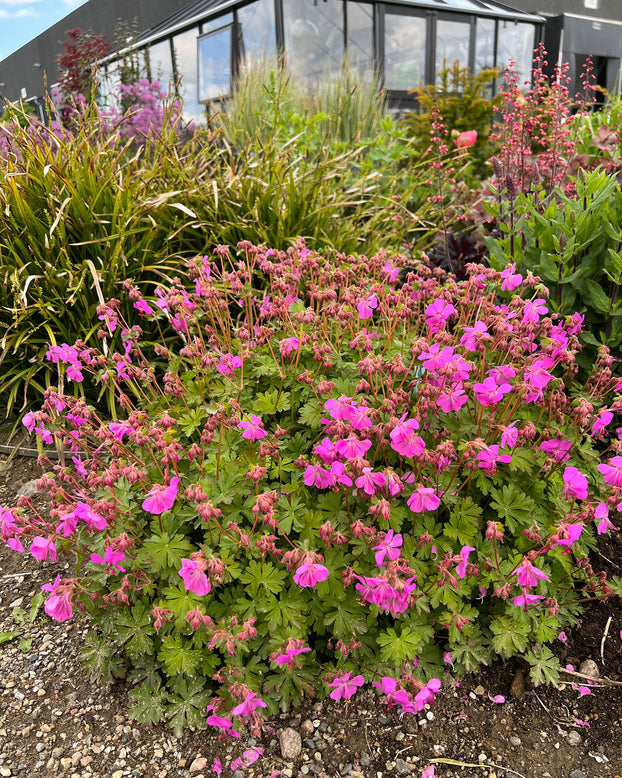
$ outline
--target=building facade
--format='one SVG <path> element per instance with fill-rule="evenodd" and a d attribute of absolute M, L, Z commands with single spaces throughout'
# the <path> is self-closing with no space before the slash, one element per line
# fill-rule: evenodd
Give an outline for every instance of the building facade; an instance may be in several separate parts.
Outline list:
<path fill-rule="evenodd" d="M 122 58 L 132 57 L 143 64 L 145 75 L 159 79 L 163 86 L 180 84 L 187 117 L 205 115 L 205 106 L 229 92 L 232 78 L 245 60 L 266 55 L 284 54 L 289 67 L 300 80 L 312 84 L 320 73 L 337 69 L 345 56 L 363 70 L 378 73 L 394 104 L 409 100 L 408 92 L 424 83 L 434 83 L 440 69 L 457 61 L 475 71 L 496 66 L 505 66 L 512 57 L 522 80 L 528 79 L 533 47 L 543 34 L 542 18 L 489 0 L 364 0 L 185 0 L 91 0 L 0 63 L 0 91 L 7 100 L 43 98 L 45 72 L 49 87 L 59 78 L 55 62 L 68 29 L 79 28 L 103 35 L 112 43 L 118 22 L 133 23 L 135 28 L 143 31 L 129 47 L 121 48 L 101 63 L 100 74 L 105 92 L 113 92 Z"/>

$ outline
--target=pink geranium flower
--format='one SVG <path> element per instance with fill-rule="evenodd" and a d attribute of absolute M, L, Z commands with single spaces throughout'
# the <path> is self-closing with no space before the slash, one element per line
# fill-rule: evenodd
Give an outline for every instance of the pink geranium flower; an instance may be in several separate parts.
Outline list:
<path fill-rule="evenodd" d="M 419 428 L 419 423 L 416 419 L 410 418 L 405 420 L 404 415 L 390 433 L 391 444 L 391 448 L 399 454 L 408 457 L 416 457 L 421 455 L 425 449 L 425 444 L 422 438 L 415 433 Z"/>
<path fill-rule="evenodd" d="M 428 511 L 433 511 L 437 509 L 440 503 L 440 499 L 433 488 L 429 487 L 418 487 L 412 495 L 408 498 L 407 503 L 410 510 L 416 513 L 420 513 Z"/>
<path fill-rule="evenodd" d="M 310 652 L 312 649 L 305 647 L 304 648 L 292 649 L 287 649 L 284 654 L 277 656 L 274 661 L 280 666 L 286 665 L 290 667 L 294 664 L 296 656 L 303 653 Z"/>
<path fill-rule="evenodd" d="M 240 737 L 240 734 L 237 730 L 233 729 L 233 725 L 230 719 L 213 714 L 212 714 L 207 717 L 206 722 L 209 726 L 213 726 L 222 730 L 223 733 L 234 737 Z M 211 705 L 206 708 L 208 714 L 212 709 Z"/>
<path fill-rule="evenodd" d="M 357 305 L 357 309 L 360 319 L 364 320 L 373 317 L 373 312 L 378 306 L 378 300 L 377 295 L 373 294 L 372 295 L 360 301 Z"/>
<path fill-rule="evenodd" d="M 456 574 L 460 579 L 464 579 L 466 572 L 468 563 L 468 559 L 470 555 L 476 548 L 468 546 L 463 546 L 460 553 L 461 558 L 456 567 Z"/>
<path fill-rule="evenodd" d="M 351 436 L 347 438 L 335 441 L 334 447 L 340 455 L 345 458 L 350 459 L 357 457 L 363 457 L 370 448 L 372 444 L 371 440 L 362 440 L 355 436 Z"/>
<path fill-rule="evenodd" d="M 125 554 L 120 551 L 114 551 L 110 548 L 106 549 L 103 559 L 100 555 L 93 553 L 91 555 L 91 562 L 98 564 L 106 564 L 106 574 L 113 574 L 117 572 L 125 572 L 124 568 L 120 567 L 117 563 L 125 559 Z"/>
<path fill-rule="evenodd" d="M 33 557 L 40 561 L 45 561 L 49 555 L 50 561 L 56 561 L 57 557 L 57 552 L 56 547 L 53 541 L 49 539 L 38 536 L 33 539 L 30 549 L 30 551 Z"/>
<path fill-rule="evenodd" d="M 143 510 L 155 515 L 159 515 L 171 509 L 177 497 L 180 480 L 178 477 L 172 477 L 168 486 L 160 485 L 155 485 L 142 503 Z"/>
<path fill-rule="evenodd" d="M 355 694 L 358 688 L 364 685 L 364 679 L 362 675 L 358 675 L 352 678 L 352 673 L 349 672 L 335 678 L 329 685 L 334 690 L 330 693 L 330 697 L 335 700 L 343 699 L 348 700 Z"/>
<path fill-rule="evenodd" d="M 234 356 L 228 353 L 221 355 L 221 362 L 216 365 L 216 370 L 226 376 L 234 375 L 235 370 L 241 367 L 243 363 L 241 358 L 238 355 Z"/>
<path fill-rule="evenodd" d="M 316 584 L 327 579 L 329 575 L 328 569 L 323 565 L 315 563 L 304 563 L 298 567 L 294 576 L 294 582 L 303 588 L 314 588 Z"/>
<path fill-rule="evenodd" d="M 569 459 L 568 453 L 572 447 L 572 443 L 566 439 L 555 438 L 550 440 L 542 442 L 539 448 L 545 453 L 550 456 L 558 462 L 562 462 Z"/>
<path fill-rule="evenodd" d="M 400 550 L 403 543 L 403 539 L 401 534 L 395 534 L 392 529 L 387 532 L 385 538 L 376 546 L 372 549 L 377 552 L 375 555 L 376 565 L 381 567 L 384 563 L 385 557 L 391 561 L 397 560 L 400 556 Z"/>
<path fill-rule="evenodd" d="M 512 263 L 503 270 L 501 274 L 502 281 L 501 288 L 503 290 L 512 291 L 522 284 L 523 277 L 519 274 L 515 274 L 516 264 Z"/>
<path fill-rule="evenodd" d="M 504 383 L 498 386 L 496 380 L 491 376 L 487 376 L 482 383 L 477 383 L 473 385 L 473 390 L 479 403 L 483 406 L 490 406 L 497 403 L 502 400 L 504 395 L 510 392 L 512 388 L 510 384 Z"/>
<path fill-rule="evenodd" d="M 53 619 L 60 622 L 67 620 L 72 617 L 72 607 L 70 599 L 70 590 L 67 585 L 60 582 L 60 577 L 58 574 L 53 584 L 44 584 L 41 589 L 52 593 L 45 603 L 45 612 Z"/>
<path fill-rule="evenodd" d="M 461 338 L 460 342 L 468 352 L 475 352 L 477 349 L 477 345 L 480 341 L 491 339 L 487 326 L 482 320 L 477 320 L 472 327 L 466 326 L 464 328 L 464 333 Z"/>
<path fill-rule="evenodd" d="M 265 438 L 268 434 L 264 428 L 262 419 L 254 414 L 251 414 L 251 421 L 245 420 L 238 423 L 237 427 L 243 430 L 242 436 L 246 439 L 252 440 Z"/>
<path fill-rule="evenodd" d="M 191 591 L 200 596 L 208 594 L 212 588 L 204 570 L 199 565 L 197 561 L 184 558 L 181 559 L 182 567 L 177 573 L 182 577 L 186 591 Z"/>
<path fill-rule="evenodd" d="M 588 484 L 586 476 L 579 471 L 574 467 L 566 467 L 563 475 L 563 479 L 565 487 L 565 497 L 571 499 L 586 499 L 588 495 Z"/>
<path fill-rule="evenodd" d="M 606 534 L 610 530 L 616 531 L 617 529 L 609 519 L 609 508 L 605 502 L 601 502 L 597 507 L 594 514 L 595 518 L 599 520 L 597 526 L 597 532 L 599 535 Z"/>
<path fill-rule="evenodd" d="M 531 564 L 528 558 L 523 558 L 520 566 L 513 571 L 512 575 L 517 575 L 518 585 L 526 587 L 533 587 L 537 586 L 539 578 L 543 580 L 548 579 L 548 575 Z"/>
<path fill-rule="evenodd" d="M 266 708 L 267 704 L 260 698 L 256 692 L 249 692 L 246 696 L 243 702 L 236 706 L 231 712 L 232 716 L 237 716 L 242 718 L 251 716 L 254 711 L 259 707 Z"/>
<path fill-rule="evenodd" d="M 616 487 L 622 487 L 622 456 L 615 456 L 609 459 L 609 464 L 600 464 L 596 467 L 603 476 L 604 481 L 609 484 Z"/>

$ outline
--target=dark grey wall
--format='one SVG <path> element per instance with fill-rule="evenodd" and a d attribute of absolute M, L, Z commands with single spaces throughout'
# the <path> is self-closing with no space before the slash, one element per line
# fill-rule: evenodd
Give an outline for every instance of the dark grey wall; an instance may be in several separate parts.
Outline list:
<path fill-rule="evenodd" d="M 546 15 L 569 14 L 574 14 L 618 21 L 622 21 L 622 0 L 597 0 L 598 9 L 586 9 L 584 0 L 498 0 L 503 4 L 522 11 Z"/>
<path fill-rule="evenodd" d="M 66 40 L 66 30 L 80 28 L 104 36 L 113 45 L 116 25 L 121 20 L 132 23 L 136 19 L 138 32 L 144 31 L 191 4 L 191 0 L 89 0 L 36 38 L 30 41 L 0 63 L 0 82 L 6 84 L 0 88 L 0 95 L 13 102 L 20 98 L 21 89 L 25 87 L 28 97 L 44 95 L 43 72 L 47 73 L 47 81 L 50 86 L 58 80 L 59 75 L 55 62 L 62 49 L 62 41 Z M 36 68 L 33 63 L 39 63 L 42 67 Z"/>

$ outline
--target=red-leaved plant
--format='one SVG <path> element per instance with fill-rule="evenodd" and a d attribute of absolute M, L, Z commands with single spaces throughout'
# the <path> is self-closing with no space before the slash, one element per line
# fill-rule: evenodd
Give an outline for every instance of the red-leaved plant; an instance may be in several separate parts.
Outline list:
<path fill-rule="evenodd" d="M 142 721 L 168 720 L 176 730 L 206 722 L 235 737 L 243 725 L 259 731 L 263 714 L 322 692 L 346 701 L 366 682 L 373 682 L 387 703 L 415 713 L 434 700 L 444 660 L 459 672 L 472 671 L 496 657 L 525 656 L 535 684 L 557 680 L 557 659 L 546 644 L 575 623 L 584 602 L 622 593 L 622 586 L 593 568 L 590 556 L 598 534 L 615 530 L 609 512 L 620 508 L 622 484 L 622 442 L 608 435 L 621 402 L 605 350 L 586 386 L 573 386 L 581 316 L 550 317 L 545 293 L 533 278 L 471 266 L 467 281 L 457 284 L 423 268 L 399 282 L 403 256 L 320 257 L 300 243 L 285 253 L 241 243 L 235 257 L 224 246 L 190 264 L 191 290 L 179 283 L 158 290 L 154 303 L 128 282 L 125 288 L 138 312 L 177 332 L 177 345 L 151 347 L 120 319 L 117 300 L 100 307 L 102 350 L 67 344 L 50 346 L 48 354 L 68 385 L 90 372 L 115 390 L 125 418 L 106 421 L 80 399 L 49 390 L 42 410 L 28 413 L 23 423 L 47 446 L 60 446 L 65 458 L 39 481 L 52 500 L 51 515 L 38 515 L 29 499 L 0 512 L 1 537 L 12 548 L 42 559 L 75 554 L 76 574 L 47 584 L 46 613 L 60 621 L 85 611 L 94 625 L 84 659 L 106 682 L 126 674 L 134 684 L 132 714 Z M 107 337 L 120 328 L 124 345 L 120 353 L 106 353 Z"/>

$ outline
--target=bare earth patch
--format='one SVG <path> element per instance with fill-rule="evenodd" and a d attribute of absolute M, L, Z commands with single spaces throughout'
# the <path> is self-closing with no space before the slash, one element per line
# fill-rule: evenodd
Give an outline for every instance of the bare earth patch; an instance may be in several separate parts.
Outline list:
<path fill-rule="evenodd" d="M 0 645 L 0 776 L 66 776 L 70 778 L 93 778 L 213 776 L 211 766 L 218 757 L 223 765 L 223 776 L 232 776 L 229 763 L 252 745 L 266 749 L 263 758 L 234 777 L 348 776 L 352 778 L 419 775 L 433 762 L 437 777 L 503 778 L 622 778 L 622 611 L 619 600 L 590 606 L 580 627 L 569 633 L 567 643 L 553 647 L 565 664 L 579 665 L 589 658 L 596 663 L 603 683 L 584 696 L 571 686 L 582 679 L 568 675 L 559 689 L 548 687 L 531 688 L 521 661 L 501 663 L 459 683 L 446 674 L 436 707 L 416 716 L 408 714 L 400 719 L 394 710 L 386 710 L 371 691 L 360 692 L 350 703 L 314 702 L 270 722 L 271 726 L 260 741 L 245 737 L 229 743 L 206 731 L 188 732 L 178 740 L 167 728 L 138 725 L 128 719 L 128 688 L 122 682 L 108 689 L 89 679 L 77 658 L 89 627 L 82 617 L 61 624 L 53 621 L 40 611 L 31 623 L 29 615 L 32 598 L 60 572 L 69 575 L 69 562 L 39 563 L 29 555 L 18 555 L 0 544 L 0 633 L 20 633 Z M 41 473 L 34 459 L 15 458 L 8 464 L 0 460 L 0 506 L 14 506 L 18 489 Z M 601 541 L 599 563 L 612 573 L 622 573 L 621 533 Z M 296 759 L 283 759 L 280 735 L 289 727 L 300 734 L 302 749 Z M 488 696 L 503 695 L 507 702 L 496 705 Z"/>

